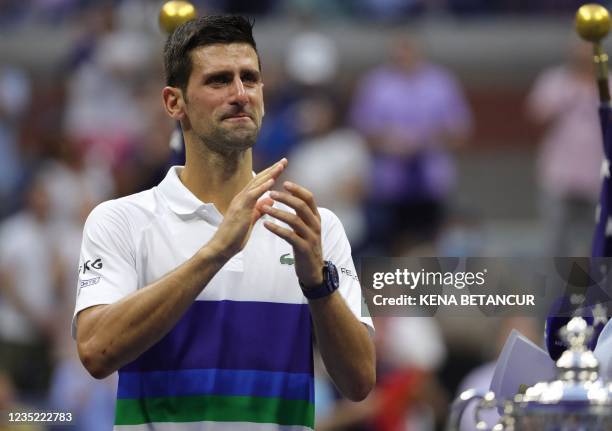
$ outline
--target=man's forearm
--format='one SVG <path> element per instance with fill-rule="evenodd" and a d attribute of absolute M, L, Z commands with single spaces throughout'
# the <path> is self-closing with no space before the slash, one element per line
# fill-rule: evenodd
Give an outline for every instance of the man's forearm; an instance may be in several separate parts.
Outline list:
<path fill-rule="evenodd" d="M 330 376 L 342 394 L 353 401 L 360 401 L 366 397 L 374 385 L 375 381 L 375 353 L 373 344 L 366 328 L 352 313 L 339 293 L 336 292 L 327 297 L 309 301 L 310 308 L 317 342 L 323 361 Z"/>
<path fill-rule="evenodd" d="M 154 283 L 143 288 L 115 303 L 84 310 L 79 314 L 77 337 L 80 358 L 87 369 L 96 379 L 106 377 L 147 350 L 171 330 L 207 284 L 227 261 L 207 245 L 193 257 Z"/>

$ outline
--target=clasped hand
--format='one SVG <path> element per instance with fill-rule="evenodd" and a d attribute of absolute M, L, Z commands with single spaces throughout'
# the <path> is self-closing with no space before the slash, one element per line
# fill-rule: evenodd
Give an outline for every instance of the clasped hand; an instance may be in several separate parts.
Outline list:
<path fill-rule="evenodd" d="M 317 207 L 312 193 L 303 187 L 288 181 L 283 183 L 284 191 L 271 191 L 268 198 L 262 196 L 270 190 L 287 165 L 287 160 L 283 159 L 256 175 L 232 201 L 217 232 L 209 244 L 214 247 L 215 252 L 227 260 L 243 249 L 250 236 L 254 224 L 265 214 L 287 224 L 290 228 L 284 227 L 269 220 L 264 221 L 264 226 L 271 232 L 287 241 L 293 247 L 296 274 L 301 283 L 307 287 L 319 286 L 323 281 L 323 263 L 321 239 L 321 222 Z M 293 209 L 295 213 L 273 207 L 274 201 L 280 202 Z"/>

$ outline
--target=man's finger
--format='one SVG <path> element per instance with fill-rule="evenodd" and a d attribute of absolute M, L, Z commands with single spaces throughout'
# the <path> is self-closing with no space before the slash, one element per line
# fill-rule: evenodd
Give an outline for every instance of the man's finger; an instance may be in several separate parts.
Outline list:
<path fill-rule="evenodd" d="M 263 205 L 262 209 L 265 213 L 278 220 L 283 222 L 289 226 L 302 238 L 308 240 L 308 237 L 312 237 L 313 233 L 306 225 L 302 219 L 298 215 L 285 211 L 273 207 L 268 205 Z"/>
<path fill-rule="evenodd" d="M 272 178 L 276 179 L 280 175 L 287 165 L 287 160 L 288 159 L 284 158 L 264 170 L 256 175 L 250 183 L 250 187 L 256 187 L 263 182 L 267 181 L 267 179 Z"/>
<path fill-rule="evenodd" d="M 314 195 L 307 189 L 295 183 L 288 181 L 283 182 L 283 187 L 292 194 L 296 196 L 306 203 L 314 214 L 318 216 L 319 215 L 317 207 L 314 199 Z"/>
<path fill-rule="evenodd" d="M 269 178 L 268 180 L 258 186 L 247 191 L 246 194 L 250 202 L 255 202 L 267 191 L 273 186 L 274 182 L 274 178 Z"/>
<path fill-rule="evenodd" d="M 275 200 L 281 202 L 294 209 L 299 217 L 309 226 L 317 232 L 320 230 L 320 224 L 318 216 L 317 218 L 318 212 L 314 213 L 307 203 L 298 197 L 286 192 L 272 191 L 269 195 Z"/>
<path fill-rule="evenodd" d="M 290 229 L 285 228 L 278 225 L 272 222 L 268 221 L 264 221 L 264 226 L 270 231 L 281 238 L 287 241 L 295 250 L 302 251 L 308 249 L 308 243 L 303 239 L 298 236 L 295 232 Z"/>

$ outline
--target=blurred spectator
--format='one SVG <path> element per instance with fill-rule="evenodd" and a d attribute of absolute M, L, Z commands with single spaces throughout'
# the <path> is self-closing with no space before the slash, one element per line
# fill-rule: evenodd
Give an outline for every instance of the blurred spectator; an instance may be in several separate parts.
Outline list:
<path fill-rule="evenodd" d="M 156 78 L 143 78 L 143 89 L 137 100 L 143 115 L 143 132 L 140 143 L 131 147 L 129 152 L 125 154 L 120 164 L 116 165 L 113 170 L 116 195 L 123 196 L 142 191 L 158 184 L 166 176 L 169 166 L 176 160 L 171 157 L 170 141 L 172 133 L 177 124 L 168 118 L 159 99 L 159 89 L 165 85 Z"/>
<path fill-rule="evenodd" d="M 105 431 L 113 429 L 117 382 L 117 378 L 115 374 L 101 381 L 93 379 L 83 367 L 73 346 L 71 350 L 72 357 L 63 359 L 55 367 L 50 390 L 49 406 L 57 411 L 71 412 L 74 419 L 70 426 L 66 426 L 66 431 Z"/>
<path fill-rule="evenodd" d="M 435 424 L 440 422 L 446 414 L 445 407 L 448 398 L 436 379 L 435 373 L 444 363 L 446 356 L 446 348 L 437 322 L 433 319 L 424 317 L 376 318 L 377 331 L 376 336 L 378 384 L 377 395 L 381 400 L 380 407 L 375 412 L 373 419 L 374 429 L 382 431 L 398 431 L 407 429 L 413 431 L 435 430 Z"/>
<path fill-rule="evenodd" d="M 298 33 L 289 43 L 285 62 L 285 66 L 289 77 L 296 83 L 306 86 L 323 86 L 331 82 L 338 72 L 339 61 L 337 49 L 332 39 L 320 32 L 312 29 Z"/>
<path fill-rule="evenodd" d="M 446 350 L 436 321 L 430 318 L 412 317 L 375 318 L 376 331 L 375 338 L 377 358 L 377 383 L 375 388 L 365 401 L 354 403 L 344 400 L 338 402 L 334 410 L 329 410 L 326 416 L 317 418 L 316 430 L 321 431 L 344 430 L 401 431 L 430 431 L 436 429 L 436 424 L 443 423 L 446 412 L 445 407 L 448 401 L 446 394 L 437 380 L 435 373 L 445 360 Z"/>
<path fill-rule="evenodd" d="M 119 27 L 111 9 L 109 20 L 103 21 L 100 32 L 92 34 L 90 52 L 84 51 L 85 60 L 79 63 L 68 83 L 68 97 L 65 116 L 65 127 L 69 137 L 87 143 L 91 153 L 97 158 L 97 162 L 115 165 L 120 164 L 131 151 L 134 146 L 140 143 L 145 132 L 146 114 L 138 103 L 138 91 L 149 68 L 152 43 L 148 35 L 129 26 Z"/>
<path fill-rule="evenodd" d="M 32 411 L 31 407 L 22 403 L 17 399 L 17 395 L 12 381 L 9 375 L 0 370 L 0 411 L 2 411 L 4 416 L 2 426 L 0 426 L 0 430 L 5 431 L 41 431 L 45 428 L 43 426 L 35 423 L 28 423 L 24 422 L 15 424 L 8 424 L 6 420 L 7 416 L 5 412 L 23 412 Z"/>
<path fill-rule="evenodd" d="M 70 425 L 57 430 L 84 431 L 102 431 L 111 429 L 113 425 L 116 384 L 116 375 L 101 381 L 91 378 L 82 365 L 78 357 L 75 344 L 70 333 L 71 319 L 76 289 L 75 280 L 77 276 L 79 256 L 79 245 L 82 239 L 82 228 L 86 218 L 96 204 L 111 197 L 113 184 L 109 172 L 93 163 L 85 161 L 83 155 L 84 147 L 68 139 L 62 139 L 56 159 L 48 161 L 44 166 L 40 175 L 44 182 L 44 187 L 49 196 L 49 222 L 51 239 L 58 254 L 54 264 L 62 276 L 58 280 L 56 301 L 54 307 L 56 316 L 54 323 L 58 329 L 53 335 L 51 348 L 53 369 L 50 379 L 48 399 L 48 408 L 58 411 L 71 412 L 74 420 Z"/>
<path fill-rule="evenodd" d="M 55 249 L 49 219 L 49 198 L 40 177 L 35 177 L 27 191 L 26 208 L 3 222 L 0 228 L 0 369 L 8 373 L 21 393 L 32 395 L 46 392 L 51 367 L 49 345 L 56 332 L 56 300 L 62 277 L 59 255 Z"/>
<path fill-rule="evenodd" d="M 84 145 L 66 137 L 60 137 L 57 143 L 58 154 L 55 159 L 50 159 L 44 166 L 41 173 L 50 201 L 50 215 L 51 221 L 54 225 L 65 224 L 75 225 L 81 228 L 81 221 L 84 211 L 89 211 L 98 203 L 111 198 L 113 194 L 113 180 L 109 171 L 104 165 L 93 160 L 87 160 L 85 156 L 86 149 Z"/>
<path fill-rule="evenodd" d="M 463 257 L 484 256 L 488 241 L 482 218 L 473 209 L 459 208 L 454 208 L 447 218 L 446 222 L 442 228 L 436 246 L 436 255 L 442 256 Z"/>
<path fill-rule="evenodd" d="M 103 38 L 105 34 L 112 32 L 115 26 L 114 10 L 110 2 L 106 1 L 94 7 L 84 10 L 79 21 L 80 25 L 76 27 L 76 33 L 65 60 L 66 73 L 73 74 L 84 63 L 91 61 L 96 49 L 98 41 Z"/>
<path fill-rule="evenodd" d="M 287 156 L 300 139 L 296 121 L 297 117 L 296 110 L 296 102 L 300 100 L 301 94 L 300 88 L 287 83 L 285 71 L 272 64 L 266 67 L 263 77 L 266 89 L 265 100 L 265 116 L 257 142 L 253 149 L 254 165 L 257 170 L 263 169 L 283 157 Z"/>
<path fill-rule="evenodd" d="M 367 136 L 374 159 L 368 209 L 373 240 L 383 247 L 383 251 L 398 254 L 423 243 L 429 243 L 435 239 L 445 215 L 445 204 L 454 184 L 454 166 L 447 149 L 462 145 L 468 137 L 471 129 L 471 115 L 459 85 L 447 71 L 426 61 L 418 50 L 415 42 L 401 37 L 397 37 L 392 41 L 390 62 L 366 74 L 358 88 L 352 109 L 352 124 Z"/>
<path fill-rule="evenodd" d="M 307 16 L 316 19 L 326 19 L 351 18 L 355 11 L 358 2 L 353 2 L 318 0 L 285 0 L 277 6 L 281 13 L 291 16 Z"/>
<path fill-rule="evenodd" d="M 575 40 L 571 45 L 567 63 L 544 71 L 537 79 L 528 98 L 528 113 L 533 121 L 546 128 L 537 163 L 537 178 L 542 194 L 540 204 L 543 219 L 548 235 L 546 253 L 551 256 L 590 256 L 590 243 L 594 226 L 594 210 L 601 185 L 600 173 L 603 156 L 603 145 L 597 110 L 598 102 L 591 48 L 589 44 Z"/>
<path fill-rule="evenodd" d="M 337 76 L 339 64 L 338 51 L 332 39 L 315 28 L 308 17 L 304 17 L 301 23 L 302 29 L 287 43 L 284 65 L 284 69 L 266 66 L 264 73 L 264 81 L 266 85 L 266 114 L 254 153 L 256 167 L 263 168 L 290 153 L 294 147 L 303 138 L 299 127 L 301 102 L 314 92 L 322 92 Z"/>
<path fill-rule="evenodd" d="M 288 178 L 308 188 L 316 197 L 318 206 L 330 208 L 342 221 L 353 250 L 365 239 L 366 229 L 362 205 L 365 189 L 367 187 L 370 164 L 370 157 L 365 140 L 355 131 L 340 124 L 338 117 L 338 108 L 330 96 L 322 94 L 307 99 L 300 105 L 298 123 L 305 138 L 288 156 L 289 166 L 286 174 Z"/>
<path fill-rule="evenodd" d="M 16 200 L 19 183 L 23 179 L 24 173 L 19 148 L 19 123 L 30 102 L 31 85 L 28 77 L 21 69 L 9 66 L 0 67 L 0 218 L 4 216 L 11 211 Z"/>
<path fill-rule="evenodd" d="M 427 0 L 360 0 L 359 3 L 361 7 L 362 14 L 370 19 L 374 19 L 384 21 L 392 21 L 396 22 L 424 11 L 426 7 Z"/>

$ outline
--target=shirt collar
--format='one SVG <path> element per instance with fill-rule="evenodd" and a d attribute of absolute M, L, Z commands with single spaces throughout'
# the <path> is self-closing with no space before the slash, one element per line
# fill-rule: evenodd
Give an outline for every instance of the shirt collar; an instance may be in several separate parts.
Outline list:
<path fill-rule="evenodd" d="M 157 187 L 171 210 L 175 213 L 180 216 L 192 215 L 197 214 L 209 222 L 214 225 L 218 225 L 222 222 L 223 217 L 213 203 L 205 203 L 199 200 L 182 182 L 179 177 L 180 173 L 185 166 L 172 166 L 165 177 Z M 255 172 L 252 172 L 253 176 L 255 176 Z M 268 192 L 264 195 L 268 196 Z"/>
<path fill-rule="evenodd" d="M 203 210 L 210 209 L 216 209 L 212 203 L 205 203 L 199 200 L 182 182 L 178 176 L 184 167 L 182 166 L 172 166 L 169 170 L 166 176 L 158 186 L 158 189 L 167 202 L 170 209 L 178 215 L 190 215 Z"/>

